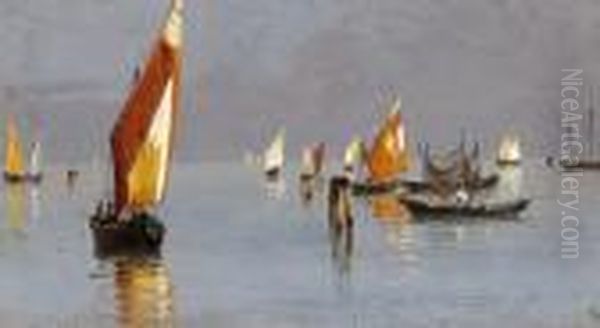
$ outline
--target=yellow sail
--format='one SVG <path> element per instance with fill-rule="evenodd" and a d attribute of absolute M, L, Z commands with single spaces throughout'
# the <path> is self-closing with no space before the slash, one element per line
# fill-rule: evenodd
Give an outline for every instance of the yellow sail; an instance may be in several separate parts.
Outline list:
<path fill-rule="evenodd" d="M 384 123 L 375 139 L 373 147 L 368 155 L 367 166 L 369 170 L 370 178 L 373 182 L 383 182 L 394 178 L 399 174 L 409 170 L 409 161 L 406 143 L 405 131 L 400 112 L 401 103 L 399 98 L 396 98 L 392 105 L 390 113 Z"/>
<path fill-rule="evenodd" d="M 23 175 L 24 171 L 24 166 L 21 143 L 16 125 L 13 118 L 9 117 L 7 121 L 7 127 L 5 162 L 5 173 L 8 174 L 17 176 L 19 175 Z"/>
<path fill-rule="evenodd" d="M 179 107 L 181 51 L 183 29 L 182 0 L 174 0 L 162 31 L 140 76 L 136 81 L 112 133 L 111 142 L 115 174 L 115 202 L 117 213 L 125 207 L 136 208 L 152 207 L 162 200 L 166 188 L 175 124 L 176 113 Z"/>

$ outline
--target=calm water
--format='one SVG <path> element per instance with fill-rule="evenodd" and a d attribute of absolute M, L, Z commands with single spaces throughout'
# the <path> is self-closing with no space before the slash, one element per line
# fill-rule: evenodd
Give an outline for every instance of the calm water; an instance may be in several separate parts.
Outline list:
<path fill-rule="evenodd" d="M 560 208 L 555 205 L 559 188 L 559 174 L 540 165 L 528 165 L 522 173 L 524 192 L 536 200 L 520 222 L 414 223 L 393 213 L 396 209 L 380 198 L 375 205 L 359 200 L 354 204 L 357 220 L 352 247 L 334 249 L 328 235 L 324 203 L 320 196 L 310 205 L 300 202 L 295 181 L 291 177 L 278 189 L 266 188 L 257 171 L 237 164 L 177 165 L 174 173 L 169 198 L 161 213 L 169 228 L 162 261 L 148 262 L 123 261 L 116 263 L 100 262 L 93 257 L 90 235 L 85 222 L 94 202 L 103 192 L 102 174 L 88 169 L 73 189 L 69 189 L 55 167 L 40 189 L 1 187 L 0 200 L 3 221 L 0 230 L 0 323 L 2 327 L 137 327 L 141 326 L 278 327 L 429 327 L 592 327 L 600 324 L 600 284 L 598 280 L 600 245 L 600 224 L 597 220 L 600 175 L 586 174 L 581 188 L 583 208 L 581 212 L 580 259 L 563 261 L 560 256 Z"/>

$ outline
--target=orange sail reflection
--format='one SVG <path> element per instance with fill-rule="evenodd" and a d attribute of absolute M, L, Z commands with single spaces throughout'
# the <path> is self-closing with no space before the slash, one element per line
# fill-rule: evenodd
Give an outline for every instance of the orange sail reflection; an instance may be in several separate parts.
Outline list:
<path fill-rule="evenodd" d="M 407 208 L 403 205 L 401 203 L 395 195 L 381 195 L 370 198 L 369 201 L 371 211 L 371 215 L 375 218 L 388 221 L 406 222 L 410 222 L 410 213 Z"/>
<path fill-rule="evenodd" d="M 24 186 L 20 184 L 14 184 L 12 185 L 6 185 L 5 194 L 5 203 L 6 217 L 8 221 L 8 226 L 12 231 L 19 232 L 24 232 L 25 228 L 26 215 L 25 190 Z"/>
<path fill-rule="evenodd" d="M 118 319 L 120 327 L 126 328 L 149 327 L 175 327 L 172 285 L 166 267 L 159 261 L 128 259 L 120 259 L 114 263 L 115 267 L 114 280 L 115 295 L 117 303 Z"/>

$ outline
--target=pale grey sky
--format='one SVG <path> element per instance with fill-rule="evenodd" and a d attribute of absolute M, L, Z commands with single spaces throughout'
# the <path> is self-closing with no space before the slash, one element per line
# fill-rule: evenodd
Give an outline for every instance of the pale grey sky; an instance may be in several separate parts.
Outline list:
<path fill-rule="evenodd" d="M 329 142 L 336 156 L 354 132 L 369 136 L 383 111 L 375 108 L 377 89 L 391 85 L 403 96 L 405 117 L 411 141 L 426 139 L 438 144 L 456 139 L 462 126 L 491 146 L 504 129 L 520 130 L 527 139 L 527 149 L 539 152 L 555 144 L 558 133 L 559 90 L 562 68 L 583 67 L 588 83 L 598 83 L 600 75 L 600 4 L 593 0 L 431 0 L 417 1 L 395 0 L 186 0 L 185 108 L 177 157 L 182 160 L 240 159 L 245 148 L 260 150 L 280 125 L 287 125 L 291 156 L 298 154 L 300 145 L 319 139 Z M 1 122 L 7 111 L 19 111 L 23 128 L 33 112 L 41 116 L 46 154 L 52 161 L 88 160 L 97 147 L 105 147 L 112 121 L 125 97 L 126 87 L 136 63 L 142 60 L 167 6 L 167 0 L 5 0 L 0 3 L 0 102 Z"/>

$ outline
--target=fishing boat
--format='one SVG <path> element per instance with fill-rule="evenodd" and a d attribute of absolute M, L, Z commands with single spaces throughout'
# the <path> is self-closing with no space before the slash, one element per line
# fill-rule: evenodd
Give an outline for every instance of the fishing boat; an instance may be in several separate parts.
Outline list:
<path fill-rule="evenodd" d="M 424 215 L 431 216 L 428 218 L 443 217 L 469 218 L 498 217 L 502 217 L 511 218 L 523 211 L 527 209 L 531 201 L 530 199 L 520 198 L 515 200 L 496 202 L 457 202 L 453 201 L 449 202 L 435 202 L 430 200 L 426 200 L 420 197 L 412 197 L 402 196 L 399 200 L 408 208 L 415 218 L 423 218 Z"/>
<path fill-rule="evenodd" d="M 588 95 L 587 118 L 583 118 L 588 123 L 585 149 L 585 153 L 581 156 L 577 155 L 566 158 L 561 158 L 560 163 L 561 167 L 566 170 L 580 170 L 584 169 L 593 170 L 600 170 L 600 158 L 595 157 L 595 87 L 590 87 L 588 90 Z M 567 131 L 568 134 L 579 133 L 574 131 Z M 572 130 L 572 126 L 568 129 Z"/>
<path fill-rule="evenodd" d="M 285 152 L 285 130 L 280 128 L 275 138 L 265 152 L 263 162 L 263 169 L 268 180 L 277 180 L 281 174 L 285 160 L 284 156 Z"/>
<path fill-rule="evenodd" d="M 19 183 L 27 181 L 27 175 L 25 171 L 22 150 L 22 146 L 18 130 L 16 124 L 12 115 L 9 115 L 7 120 L 6 133 L 5 163 L 4 172 L 4 178 L 7 183 Z"/>
<path fill-rule="evenodd" d="M 403 183 L 399 179 L 399 175 L 405 172 L 409 169 L 409 161 L 404 124 L 400 113 L 401 105 L 401 98 L 395 97 L 391 103 L 389 114 L 388 114 L 383 122 L 371 148 L 366 155 L 366 165 L 368 173 L 367 181 L 363 182 L 354 182 L 353 189 L 354 194 L 367 194 L 391 192 L 398 188 Z"/>
<path fill-rule="evenodd" d="M 476 142 L 470 151 L 467 150 L 466 142 L 462 136 L 459 147 L 446 153 L 441 153 L 431 154 L 429 144 L 425 143 L 422 156 L 423 162 L 423 176 L 421 180 L 402 180 L 402 186 L 405 191 L 414 193 L 429 192 L 434 192 L 440 194 L 452 194 L 462 188 L 475 192 L 491 188 L 497 185 L 499 181 L 499 175 L 494 173 L 485 175 L 481 173 L 481 169 L 479 161 L 479 146 Z"/>
<path fill-rule="evenodd" d="M 300 180 L 310 180 L 314 179 L 319 176 L 322 172 L 325 154 L 325 142 L 320 142 L 303 149 L 302 156 L 301 167 L 299 176 Z"/>
<path fill-rule="evenodd" d="M 502 140 L 497 154 L 496 163 L 501 166 L 509 166 L 519 165 L 521 161 L 521 154 L 520 143 L 519 138 L 513 135 L 505 135 Z"/>
<path fill-rule="evenodd" d="M 180 95 L 181 55 L 183 20 L 181 0 L 173 0 L 167 16 L 158 38 L 152 45 L 151 52 L 137 80 L 133 83 L 127 99 L 112 131 L 110 139 L 114 178 L 113 199 L 109 201 L 100 201 L 89 223 L 94 237 L 96 254 L 113 254 L 137 252 L 148 253 L 159 253 L 166 228 L 155 212 L 163 199 L 168 181 L 168 173 L 171 159 L 175 122 L 180 105 Z"/>

